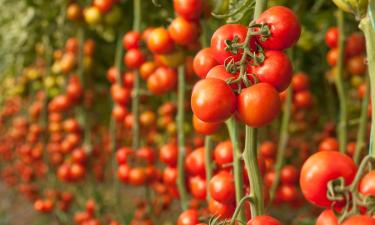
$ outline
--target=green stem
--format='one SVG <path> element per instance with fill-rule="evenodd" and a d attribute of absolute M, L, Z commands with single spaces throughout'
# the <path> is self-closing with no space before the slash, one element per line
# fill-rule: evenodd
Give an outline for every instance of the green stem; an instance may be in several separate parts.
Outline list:
<path fill-rule="evenodd" d="M 213 172 L 212 152 L 213 146 L 213 142 L 211 136 L 207 135 L 205 138 L 205 169 L 206 175 L 207 191 L 206 195 L 207 203 L 210 199 L 210 196 L 208 182 L 211 180 Z"/>
<path fill-rule="evenodd" d="M 337 130 L 339 142 L 340 151 L 344 153 L 346 151 L 347 137 L 347 127 L 348 115 L 347 102 L 343 79 L 344 73 L 344 57 L 345 51 L 344 47 L 345 41 L 345 35 L 344 24 L 345 24 L 343 11 L 338 9 L 337 14 L 337 23 L 339 31 L 338 48 L 337 70 L 337 74 L 335 76 L 335 83 L 337 90 L 339 99 L 340 111 L 339 121 L 338 123 Z"/>
<path fill-rule="evenodd" d="M 375 33 L 373 28 L 371 25 L 369 17 L 366 17 L 361 20 L 359 27 L 364 33 L 366 40 L 367 61 L 368 63 L 368 70 L 370 81 L 370 87 L 371 99 L 375 100 L 375 44 Z M 374 120 L 375 116 L 375 101 L 371 101 L 372 112 L 371 119 L 372 117 L 370 142 L 369 153 L 370 155 L 375 156 L 375 151 L 373 143 L 375 132 L 375 124 Z"/>
<path fill-rule="evenodd" d="M 177 184 L 181 200 L 181 206 L 183 210 L 186 210 L 188 206 L 188 196 L 185 184 L 184 162 L 185 156 L 185 131 L 184 127 L 185 113 L 185 90 L 186 86 L 185 79 L 185 68 L 182 64 L 178 69 L 178 86 L 177 109 L 177 124 L 178 146 L 179 150 L 178 159 L 178 173 Z"/>
<path fill-rule="evenodd" d="M 358 129 L 356 146 L 353 158 L 356 164 L 360 163 L 359 162 L 360 157 L 363 150 L 366 146 L 367 123 L 368 121 L 368 112 L 369 94 L 370 90 L 369 83 L 366 79 L 366 89 L 364 98 L 362 101 L 361 107 L 361 111 L 359 125 Z"/>
<path fill-rule="evenodd" d="M 256 0 L 256 6 L 255 4 L 254 14 L 253 18 L 256 19 L 260 16 L 260 15 L 267 7 L 267 0 Z"/>
<path fill-rule="evenodd" d="M 241 152 L 239 144 L 238 124 L 233 115 L 231 118 L 226 121 L 226 123 L 231 141 L 233 148 L 233 169 L 235 181 L 236 197 L 236 201 L 237 205 L 238 205 L 244 195 L 243 184 L 243 176 L 241 158 Z M 239 217 L 241 221 L 244 221 L 246 218 L 243 210 L 240 209 L 239 213 Z"/>
<path fill-rule="evenodd" d="M 288 127 L 290 120 L 291 115 L 292 95 L 292 89 L 290 86 L 287 91 L 287 96 L 284 106 L 284 111 L 281 123 L 279 142 L 277 152 L 276 162 L 275 169 L 275 178 L 270 190 L 270 204 L 274 198 L 280 179 L 280 175 L 281 169 L 284 163 L 285 150 L 286 148 L 289 136 L 288 131 Z"/>

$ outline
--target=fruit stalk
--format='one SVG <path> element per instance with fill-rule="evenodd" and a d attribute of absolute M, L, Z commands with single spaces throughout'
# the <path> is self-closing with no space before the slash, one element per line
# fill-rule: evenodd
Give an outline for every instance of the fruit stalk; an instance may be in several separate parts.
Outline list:
<path fill-rule="evenodd" d="M 361 154 L 363 150 L 366 146 L 366 140 L 368 116 L 368 112 L 369 94 L 370 90 L 369 83 L 366 79 L 366 89 L 364 97 L 362 101 L 361 107 L 361 111 L 359 124 L 357 136 L 356 146 L 355 151 L 353 157 L 353 159 L 357 165 L 358 165 Z"/>
<path fill-rule="evenodd" d="M 210 199 L 210 195 L 209 190 L 208 181 L 210 181 L 212 177 L 213 171 L 212 153 L 213 145 L 212 137 L 210 135 L 206 135 L 205 138 L 205 168 L 207 192 L 206 195 L 207 203 Z"/>

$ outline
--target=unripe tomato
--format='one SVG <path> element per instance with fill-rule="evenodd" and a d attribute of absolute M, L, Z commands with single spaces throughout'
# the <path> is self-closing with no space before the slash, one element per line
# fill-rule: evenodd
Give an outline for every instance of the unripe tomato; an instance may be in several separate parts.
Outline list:
<path fill-rule="evenodd" d="M 212 78 L 207 78 L 196 83 L 194 87 L 192 92 L 191 103 L 192 110 L 195 115 L 201 120 L 207 122 L 211 122 L 215 123 L 222 122 L 229 118 L 232 115 L 236 108 L 236 96 L 232 91 L 229 85 L 225 82 L 221 80 Z"/>
<path fill-rule="evenodd" d="M 286 7 L 282 6 L 274 6 L 263 12 L 256 21 L 257 24 L 265 24 L 269 26 L 270 36 L 263 40 L 262 36 L 257 36 L 258 40 L 262 47 L 272 50 L 283 50 L 289 48 L 297 42 L 300 36 L 301 32 L 301 27 L 297 17 L 292 10 Z"/>
<path fill-rule="evenodd" d="M 272 122 L 278 115 L 281 109 L 281 103 L 279 95 L 275 88 L 270 85 L 266 83 L 259 83 L 254 85 L 247 88 L 243 89 L 238 97 L 238 112 L 241 118 L 248 126 L 255 127 L 261 127 L 266 125 Z"/>
<path fill-rule="evenodd" d="M 156 61 L 162 65 L 165 66 L 172 68 L 176 68 L 181 65 L 184 64 L 185 60 L 185 56 L 184 52 L 180 50 L 176 50 L 171 53 L 158 55 L 155 55 L 155 61 Z"/>
<path fill-rule="evenodd" d="M 173 50 L 174 46 L 174 43 L 169 33 L 165 28 L 161 27 L 157 28 L 156 28 L 151 31 L 147 40 L 147 45 L 150 50 L 154 53 L 159 54 L 164 54 L 169 53 Z"/>
<path fill-rule="evenodd" d="M 165 93 L 171 90 L 175 87 L 177 80 L 177 75 L 175 70 L 165 67 L 160 67 L 148 78 L 147 83 L 148 90 L 157 95 L 160 95 Z"/>
<path fill-rule="evenodd" d="M 190 22 L 181 17 L 176 17 L 171 23 L 168 29 L 168 31 L 171 37 L 174 41 L 176 43 L 180 45 L 188 45 L 196 41 L 198 37 L 198 31 L 196 23 Z"/>
<path fill-rule="evenodd" d="M 83 10 L 83 12 L 85 20 L 89 25 L 96 25 L 100 23 L 101 19 L 101 14 L 97 7 L 91 6 L 87 8 Z"/>
<path fill-rule="evenodd" d="M 180 214 L 177 221 L 177 225 L 195 225 L 199 223 L 199 214 L 197 210 L 195 210 L 189 209 Z"/>
<path fill-rule="evenodd" d="M 307 159 L 303 165 L 301 170 L 300 181 L 300 186 L 303 194 L 308 201 L 318 206 L 322 206 L 327 207 L 331 206 L 332 202 L 327 198 L 327 185 L 329 181 L 336 179 L 340 177 L 344 178 L 346 185 L 350 185 L 353 180 L 357 170 L 356 166 L 354 162 L 351 158 L 346 155 L 339 152 L 333 151 L 321 151 L 314 154 Z"/>
<path fill-rule="evenodd" d="M 248 221 L 246 225 L 281 225 L 281 223 L 277 220 L 274 218 L 270 216 L 258 216 L 253 219 L 249 221 Z"/>
<path fill-rule="evenodd" d="M 205 122 L 201 120 L 197 117 L 194 114 L 193 117 L 193 126 L 196 132 L 202 134 L 206 135 L 210 135 L 214 133 L 220 128 L 221 124 L 222 123 L 211 123 Z"/>
<path fill-rule="evenodd" d="M 220 202 L 221 203 L 227 204 L 234 203 L 235 199 L 235 186 L 234 179 L 233 175 L 229 173 L 230 172 L 223 170 L 225 171 L 220 171 L 220 172 L 213 176 L 209 182 L 209 189 L 211 197 L 215 200 Z"/>
<path fill-rule="evenodd" d="M 330 27 L 327 31 L 325 35 L 325 42 L 329 48 L 337 48 L 337 45 L 339 36 L 339 32 L 337 27 Z"/>
<path fill-rule="evenodd" d="M 135 48 L 139 48 L 140 43 L 141 39 L 141 34 L 139 32 L 135 31 L 130 31 L 126 33 L 123 38 L 123 48 L 129 50 Z"/>
<path fill-rule="evenodd" d="M 199 19 L 203 7 L 202 0 L 173 0 L 173 4 L 175 12 L 182 17 L 187 20 L 192 20 L 194 21 Z"/>
<path fill-rule="evenodd" d="M 194 58 L 193 64 L 194 72 L 201 78 L 205 78 L 207 74 L 214 66 L 218 65 L 218 62 L 215 60 L 213 51 L 209 48 L 204 48 L 198 52 Z"/>

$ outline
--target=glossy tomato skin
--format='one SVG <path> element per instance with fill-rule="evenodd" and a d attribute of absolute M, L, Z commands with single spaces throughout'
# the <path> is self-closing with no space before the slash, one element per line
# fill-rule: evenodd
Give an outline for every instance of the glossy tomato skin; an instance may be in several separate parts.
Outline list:
<path fill-rule="evenodd" d="M 280 51 L 265 51 L 265 60 L 261 65 L 252 67 L 251 71 L 247 71 L 254 74 L 255 74 L 258 79 L 262 82 L 268 83 L 275 87 L 279 92 L 285 91 L 291 82 L 292 78 L 292 65 L 287 55 Z"/>
<path fill-rule="evenodd" d="M 309 88 L 310 84 L 310 80 L 307 74 L 303 73 L 304 72 L 299 72 L 294 75 L 292 79 L 292 87 L 293 91 L 297 92 L 307 90 Z"/>
<path fill-rule="evenodd" d="M 113 4 L 113 0 L 94 0 L 93 3 L 94 6 L 98 8 L 101 13 L 105 13 L 107 12 L 111 9 Z"/>
<path fill-rule="evenodd" d="M 176 71 L 170 68 L 164 67 L 160 67 L 151 75 L 150 76 L 147 81 L 147 86 L 148 88 L 153 94 L 160 95 L 172 90 L 176 85 L 177 81 L 177 76 Z"/>
<path fill-rule="evenodd" d="M 345 51 L 347 56 L 350 57 L 355 56 L 361 54 L 365 51 L 365 38 L 363 34 L 359 33 L 354 33 L 350 35 L 347 37 L 345 45 Z"/>
<path fill-rule="evenodd" d="M 198 36 L 198 29 L 195 23 L 188 21 L 181 17 L 176 17 L 171 23 L 168 29 L 169 32 L 171 37 L 174 41 L 177 44 L 185 46 L 193 43 L 197 40 Z"/>
<path fill-rule="evenodd" d="M 375 196 L 375 170 L 372 170 L 363 177 L 360 182 L 359 187 L 359 191 L 362 195 L 367 196 Z"/>
<path fill-rule="evenodd" d="M 140 67 L 145 61 L 146 57 L 145 56 L 140 49 L 135 49 L 133 48 L 126 52 L 125 56 L 124 57 L 124 62 L 129 69 L 136 69 Z"/>
<path fill-rule="evenodd" d="M 151 31 L 147 40 L 147 45 L 148 47 L 153 53 L 158 54 L 165 54 L 169 53 L 173 50 L 174 46 L 174 43 L 169 33 L 165 28 L 161 27 L 157 28 L 156 28 Z"/>
<path fill-rule="evenodd" d="M 186 167 L 188 173 L 194 176 L 206 177 L 205 176 L 205 148 L 203 147 L 201 147 L 194 150 L 189 154 L 187 156 L 185 160 L 185 169 Z"/>
<path fill-rule="evenodd" d="M 327 31 L 325 35 L 325 42 L 329 48 L 336 48 L 337 46 L 339 36 L 339 32 L 337 27 L 330 27 Z"/>
<path fill-rule="evenodd" d="M 261 127 L 266 125 L 272 122 L 278 115 L 281 109 L 281 103 L 279 95 L 275 88 L 270 85 L 266 83 L 259 83 L 244 89 L 242 91 L 238 97 L 238 112 L 241 118 L 248 126 L 255 127 Z"/>
<path fill-rule="evenodd" d="M 277 220 L 274 218 L 270 216 L 258 216 L 253 219 L 249 221 L 248 221 L 246 225 L 281 225 L 281 223 Z"/>
<path fill-rule="evenodd" d="M 215 66 L 219 64 L 218 63 L 215 59 L 213 51 L 209 48 L 204 48 L 198 52 L 194 58 L 193 63 L 194 72 L 201 78 L 206 78 L 207 73 Z"/>
<path fill-rule="evenodd" d="M 213 176 L 209 182 L 209 189 L 211 197 L 217 201 L 226 204 L 234 203 L 235 199 L 235 189 L 234 178 L 232 174 L 231 174 L 227 171 L 223 170 Z"/>
<path fill-rule="evenodd" d="M 217 62 L 220 64 L 224 64 L 225 60 L 229 57 L 232 57 L 235 61 L 239 61 L 241 59 L 243 50 L 240 49 L 237 54 L 233 55 L 233 53 L 226 51 L 227 46 L 226 45 L 226 40 L 228 40 L 233 41 L 235 37 L 237 37 L 239 41 L 237 42 L 241 43 L 244 42 L 246 37 L 247 31 L 247 27 L 243 25 L 239 24 L 227 24 L 220 27 L 216 30 L 212 36 L 211 41 L 211 49 Z"/>
<path fill-rule="evenodd" d="M 368 216 L 362 215 L 355 215 L 345 220 L 342 224 L 343 225 L 375 225 L 375 218 L 372 218 Z"/>
<path fill-rule="evenodd" d="M 123 45 L 124 49 L 130 50 L 131 49 L 135 48 L 139 48 L 140 43 L 141 39 L 141 34 L 138 32 L 134 31 L 130 31 L 126 33 L 123 38 Z"/>
<path fill-rule="evenodd" d="M 187 210 L 180 214 L 177 221 L 177 225 L 195 225 L 199 223 L 199 215 L 198 211 L 189 209 L 191 210 Z"/>
<path fill-rule="evenodd" d="M 301 27 L 297 17 L 292 10 L 286 7 L 282 6 L 274 6 L 263 12 L 255 22 L 259 24 L 265 23 L 269 26 L 271 35 L 263 42 L 259 36 L 258 41 L 264 48 L 274 50 L 283 50 L 288 48 L 295 44 L 298 40 L 300 36 L 301 32 Z"/>
<path fill-rule="evenodd" d="M 215 147 L 214 152 L 214 160 L 217 165 L 222 166 L 233 162 L 233 146 L 231 142 L 232 141 L 226 140 L 228 141 L 221 142 Z"/>
<path fill-rule="evenodd" d="M 206 185 L 206 180 L 203 178 L 199 176 L 194 176 L 189 179 L 190 189 L 191 194 L 196 198 L 200 200 L 202 200 L 206 199 L 206 194 L 207 190 Z"/>
<path fill-rule="evenodd" d="M 218 216 L 222 218 L 231 218 L 234 212 L 235 208 L 236 207 L 232 204 L 224 204 L 217 201 L 211 198 L 208 203 L 208 209 L 211 214 Z"/>
<path fill-rule="evenodd" d="M 194 130 L 198 133 L 206 135 L 210 135 L 216 132 L 220 127 L 222 123 L 211 123 L 205 122 L 201 120 L 197 117 L 194 114 L 193 116 L 193 124 Z"/>
<path fill-rule="evenodd" d="M 159 158 L 161 162 L 163 162 L 168 165 L 171 166 L 176 166 L 177 162 L 178 149 L 176 144 L 174 143 L 168 143 L 160 148 Z"/>
<path fill-rule="evenodd" d="M 177 14 L 181 16 L 185 19 L 187 20 L 194 21 L 198 20 L 201 14 L 203 6 L 202 1 L 203 0 L 174 0 L 173 3 L 174 9 Z"/>
<path fill-rule="evenodd" d="M 300 181 L 300 186 L 303 194 L 308 201 L 318 206 L 326 207 L 330 207 L 332 202 L 327 198 L 327 185 L 329 181 L 336 179 L 343 176 L 346 185 L 349 185 L 353 180 L 357 170 L 356 166 L 354 162 L 351 158 L 346 155 L 339 152 L 333 151 L 321 151 L 314 154 L 307 159 L 303 165 L 301 170 Z"/>
<path fill-rule="evenodd" d="M 237 99 L 230 86 L 224 81 L 217 79 L 211 78 L 207 78 L 196 83 L 194 87 L 192 92 L 191 103 L 192 110 L 195 115 L 202 121 L 214 123 L 223 122 L 231 116 L 234 112 L 236 108 L 236 103 Z"/>
<path fill-rule="evenodd" d="M 316 225 L 339 225 L 338 220 L 335 215 L 333 211 L 330 209 L 326 209 L 320 214 L 317 220 Z"/>
<path fill-rule="evenodd" d="M 226 70 L 224 65 L 218 65 L 214 67 L 207 73 L 206 79 L 207 78 L 213 78 L 220 79 L 224 81 L 226 81 L 229 79 L 234 79 L 238 77 L 238 74 L 232 74 Z M 236 83 L 234 83 L 230 85 L 235 91 L 238 88 L 238 84 Z"/>

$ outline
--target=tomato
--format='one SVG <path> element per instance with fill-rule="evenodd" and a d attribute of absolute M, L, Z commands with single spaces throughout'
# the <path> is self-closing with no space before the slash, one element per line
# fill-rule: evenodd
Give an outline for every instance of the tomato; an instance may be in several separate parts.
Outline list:
<path fill-rule="evenodd" d="M 337 27 L 330 27 L 327 31 L 325 35 L 325 42 L 329 48 L 337 48 L 337 46 L 339 35 L 339 31 Z"/>
<path fill-rule="evenodd" d="M 177 80 L 177 74 L 175 70 L 165 67 L 160 67 L 148 78 L 147 83 L 148 90 L 157 95 L 160 95 L 172 90 L 176 86 Z"/>
<path fill-rule="evenodd" d="M 139 48 L 140 43 L 141 39 L 141 34 L 139 32 L 135 31 L 130 31 L 126 33 L 123 38 L 123 48 L 129 50 L 135 48 Z"/>
<path fill-rule="evenodd" d="M 177 178 L 178 176 L 178 172 L 176 168 L 168 166 L 168 167 L 165 168 L 163 172 L 163 183 L 167 185 L 173 186 L 176 185 Z"/>
<path fill-rule="evenodd" d="M 127 51 L 124 57 L 124 62 L 129 69 L 138 69 L 145 61 L 146 57 L 142 52 L 141 50 L 137 49 L 129 49 L 131 50 Z"/>
<path fill-rule="evenodd" d="M 301 91 L 296 93 L 295 94 L 293 97 L 293 101 L 294 105 L 298 108 L 306 109 L 311 107 L 313 102 L 313 97 L 310 91 L 306 90 L 305 91 Z"/>
<path fill-rule="evenodd" d="M 329 181 L 336 179 L 343 176 L 346 185 L 349 185 L 353 180 L 356 173 L 356 166 L 354 162 L 351 158 L 346 155 L 339 152 L 333 151 L 321 151 L 314 154 L 307 159 L 303 165 L 301 170 L 300 181 L 300 186 L 303 194 L 308 201 L 318 206 L 322 206 L 327 207 L 331 206 L 331 201 L 327 197 L 327 185 Z"/>
<path fill-rule="evenodd" d="M 193 116 L 193 126 L 196 132 L 202 134 L 206 135 L 210 135 L 216 132 L 220 127 L 222 123 L 211 123 L 205 122 L 201 120 L 197 117 L 194 114 Z"/>
<path fill-rule="evenodd" d="M 235 208 L 236 207 L 232 204 L 224 204 L 214 200 L 215 199 L 211 198 L 208 203 L 208 209 L 210 213 L 216 216 L 218 216 L 222 218 L 231 218 L 234 212 Z"/>
<path fill-rule="evenodd" d="M 226 50 L 227 46 L 225 41 L 232 41 L 236 38 L 238 38 L 238 43 L 240 43 L 244 42 L 246 37 L 247 31 L 247 27 L 243 25 L 239 24 L 227 24 L 220 27 L 216 30 L 212 36 L 211 41 L 211 49 L 217 62 L 220 64 L 224 64 L 227 58 L 231 57 L 234 61 L 238 61 L 241 59 L 243 50 L 239 49 L 237 54 L 234 55 L 233 53 Z"/>
<path fill-rule="evenodd" d="M 345 44 L 345 51 L 348 57 L 350 57 L 362 54 L 363 53 L 364 53 L 366 47 L 365 44 L 365 38 L 363 34 L 361 33 L 353 33 L 347 37 Z"/>
<path fill-rule="evenodd" d="M 128 182 L 130 172 L 131 168 L 127 165 L 125 164 L 123 164 L 119 166 L 117 170 L 117 176 L 119 180 L 125 183 L 126 182 Z"/>
<path fill-rule="evenodd" d="M 134 84 L 134 80 L 135 74 L 133 71 L 127 71 L 129 72 L 125 72 L 122 76 L 123 86 L 126 88 L 132 89 Z"/>
<path fill-rule="evenodd" d="M 171 37 L 176 44 L 183 45 L 188 45 L 196 41 L 198 37 L 198 29 L 196 24 L 192 22 L 190 22 L 181 17 L 178 17 L 173 20 L 169 26 L 168 31 Z"/>
<path fill-rule="evenodd" d="M 218 65 L 217 61 L 215 59 L 213 51 L 209 48 L 204 48 L 198 52 L 194 58 L 193 64 L 194 72 L 201 78 L 205 78 L 207 74 L 214 66 Z"/>
<path fill-rule="evenodd" d="M 136 168 L 131 168 L 128 179 L 130 184 L 137 186 L 142 185 L 144 184 L 146 180 L 146 176 L 145 171 L 143 168 L 139 167 L 134 167 Z"/>
<path fill-rule="evenodd" d="M 296 73 L 292 78 L 292 87 L 293 91 L 297 92 L 307 90 L 309 88 L 310 82 L 308 75 L 302 72 L 298 72 L 300 73 Z"/>
<path fill-rule="evenodd" d="M 130 149 L 125 147 L 121 147 L 123 148 L 118 149 L 116 153 L 116 160 L 119 165 L 124 164 L 126 164 L 129 157 L 129 155 L 133 154 L 133 151 Z"/>
<path fill-rule="evenodd" d="M 100 12 L 104 14 L 105 13 L 109 11 L 112 7 L 113 3 L 113 0 L 93 0 L 93 5 L 98 8 Z"/>
<path fill-rule="evenodd" d="M 277 192 L 277 196 L 278 194 L 280 198 L 283 202 L 291 203 L 297 200 L 298 194 L 297 188 L 295 186 L 291 185 L 281 185 L 278 190 Z"/>
<path fill-rule="evenodd" d="M 326 209 L 320 214 L 317 220 L 316 225 L 339 225 L 338 219 L 337 219 L 335 215 L 331 209 Z"/>
<path fill-rule="evenodd" d="M 211 197 L 215 200 L 221 203 L 227 204 L 232 203 L 234 203 L 235 199 L 235 186 L 234 179 L 233 175 L 226 171 L 221 171 L 214 175 L 209 182 L 209 189 Z"/>
<path fill-rule="evenodd" d="M 125 105 L 130 99 L 130 92 L 129 90 L 124 88 L 117 84 L 115 84 L 111 86 L 111 94 L 113 99 L 117 104 L 121 105 Z"/>
<path fill-rule="evenodd" d="M 298 171 L 296 167 L 292 165 L 287 165 L 283 167 L 280 173 L 280 178 L 282 183 L 285 184 L 293 184 L 297 182 L 299 177 Z"/>
<path fill-rule="evenodd" d="M 173 0 L 173 4 L 175 12 L 182 17 L 187 20 L 192 20 L 194 21 L 199 19 L 202 11 L 203 5 L 202 0 Z"/>
<path fill-rule="evenodd" d="M 195 225 L 199 223 L 199 215 L 198 211 L 194 210 L 187 210 L 183 212 L 182 212 L 178 218 L 177 221 L 177 225 Z"/>
<path fill-rule="evenodd" d="M 153 73 L 154 73 L 157 68 L 157 66 L 155 62 L 149 61 L 144 63 L 143 63 L 140 68 L 140 72 L 139 70 L 141 77 L 145 80 L 147 80 L 149 76 Z"/>
<path fill-rule="evenodd" d="M 107 79 L 111 84 L 112 82 L 112 84 L 116 82 L 116 76 L 118 75 L 116 75 L 118 71 L 115 67 L 112 67 L 108 69 L 107 74 Z"/>
<path fill-rule="evenodd" d="M 291 82 L 292 78 L 292 66 L 290 61 L 287 55 L 280 51 L 270 51 L 265 51 L 265 60 L 261 65 L 257 66 L 253 66 L 248 68 L 248 72 L 255 74 L 258 79 L 262 82 L 268 83 L 275 87 L 279 92 L 285 91 Z"/>
<path fill-rule="evenodd" d="M 375 225 L 375 218 L 369 217 L 370 216 L 360 215 L 355 215 L 345 220 L 342 224 L 343 225 Z"/>
<path fill-rule="evenodd" d="M 339 146 L 338 142 L 336 138 L 328 137 L 323 140 L 320 142 L 318 150 L 321 151 L 337 151 L 339 150 Z"/>
<path fill-rule="evenodd" d="M 85 21 L 90 25 L 96 25 L 100 23 L 101 19 L 101 14 L 98 8 L 94 7 L 95 6 L 91 6 L 87 8 L 83 11 Z"/>
<path fill-rule="evenodd" d="M 349 59 L 347 63 L 347 68 L 349 72 L 353 75 L 362 75 L 366 73 L 367 69 L 366 62 L 366 58 L 362 55 L 358 55 L 350 58 Z"/>
<path fill-rule="evenodd" d="M 360 182 L 358 190 L 360 191 L 358 192 L 365 196 L 375 196 L 375 170 L 372 170 L 363 177 Z"/>
<path fill-rule="evenodd" d="M 137 158 L 142 159 L 149 165 L 154 163 L 155 161 L 156 155 L 155 157 L 154 149 L 150 147 L 141 147 L 135 152 L 137 157 Z"/>
<path fill-rule="evenodd" d="M 238 112 L 241 118 L 248 126 L 255 127 L 261 127 L 271 123 L 278 115 L 281 109 L 281 103 L 279 95 L 275 88 L 270 85 L 266 83 L 259 83 L 254 85 L 247 88 L 243 89 L 238 97 Z"/>
<path fill-rule="evenodd" d="M 273 159 L 275 156 L 277 149 L 276 144 L 274 142 L 270 141 L 265 141 L 260 145 L 260 149 L 259 151 L 262 157 L 262 158 L 269 159 Z"/>
<path fill-rule="evenodd" d="M 161 27 L 157 28 L 156 28 L 151 31 L 148 38 L 147 43 L 148 48 L 154 53 L 159 54 L 164 54 L 169 53 L 173 50 L 174 46 L 174 43 L 169 33 L 165 28 Z"/>
<path fill-rule="evenodd" d="M 139 121 L 142 127 L 147 127 L 149 128 L 155 125 L 156 121 L 156 114 L 154 112 L 150 111 L 146 111 L 142 113 L 141 114 L 139 118 Z"/>
<path fill-rule="evenodd" d="M 191 103 L 192 110 L 195 115 L 201 120 L 207 122 L 212 122 L 214 123 L 223 122 L 231 116 L 234 112 L 236 108 L 236 96 L 232 91 L 229 85 L 224 81 L 217 79 L 211 78 L 207 78 L 196 83 L 194 87 L 192 92 Z"/>
<path fill-rule="evenodd" d="M 176 166 L 177 163 L 178 149 L 177 145 L 174 143 L 169 143 L 164 145 L 160 148 L 159 157 L 160 161 L 170 166 Z"/>
<path fill-rule="evenodd" d="M 89 39 L 84 42 L 84 46 L 83 51 L 85 56 L 92 56 L 94 54 L 95 48 L 95 41 L 91 39 Z"/>
<path fill-rule="evenodd" d="M 263 12 L 256 21 L 257 24 L 265 24 L 269 26 L 270 36 L 264 40 L 261 36 L 257 36 L 259 42 L 264 48 L 272 50 L 283 50 L 289 48 L 297 42 L 300 36 L 301 32 L 301 27 L 297 17 L 292 10 L 286 7 L 282 6 L 274 6 Z"/>
<path fill-rule="evenodd" d="M 272 217 L 268 216 L 264 215 L 266 216 L 258 216 L 253 219 L 249 221 L 248 221 L 246 225 L 281 225 L 281 223 L 279 221 Z"/>
<path fill-rule="evenodd" d="M 203 146 L 192 151 L 191 153 L 186 156 L 185 161 L 185 169 L 186 167 L 188 173 L 194 176 L 198 176 L 205 177 L 205 149 Z"/>
<path fill-rule="evenodd" d="M 238 75 L 232 74 L 227 71 L 226 70 L 224 65 L 218 65 L 214 67 L 207 73 L 206 79 L 207 78 L 214 78 L 219 79 L 225 81 L 232 78 L 233 79 L 237 77 L 238 77 Z M 238 84 L 236 83 L 231 84 L 231 86 L 233 89 L 237 89 L 238 88 Z"/>
<path fill-rule="evenodd" d="M 335 66 L 337 62 L 338 56 L 338 49 L 336 48 L 334 48 L 329 50 L 326 56 L 327 63 L 331 66 Z M 345 53 L 344 57 L 344 61 L 348 60 L 347 59 L 347 55 Z"/>
<path fill-rule="evenodd" d="M 70 3 L 72 4 L 69 4 L 66 11 L 66 15 L 68 19 L 68 20 L 75 21 L 79 20 L 81 16 L 81 8 L 79 4 L 75 3 Z"/>
<path fill-rule="evenodd" d="M 196 199 L 203 200 L 206 198 L 207 187 L 206 189 L 206 181 L 205 179 L 200 177 L 201 176 L 194 176 L 189 179 L 190 190 L 193 197 L 194 196 Z"/>
<path fill-rule="evenodd" d="M 155 55 L 155 61 L 156 61 L 163 66 L 171 67 L 172 68 L 176 68 L 181 65 L 184 64 L 185 60 L 185 56 L 184 52 L 180 50 L 178 50 L 171 52 L 171 53 L 159 55 Z"/>
<path fill-rule="evenodd" d="M 226 164 L 229 164 L 233 162 L 233 147 L 231 141 L 227 140 L 228 141 L 221 142 L 215 147 L 214 152 L 214 160 L 217 165 L 222 166 Z"/>

